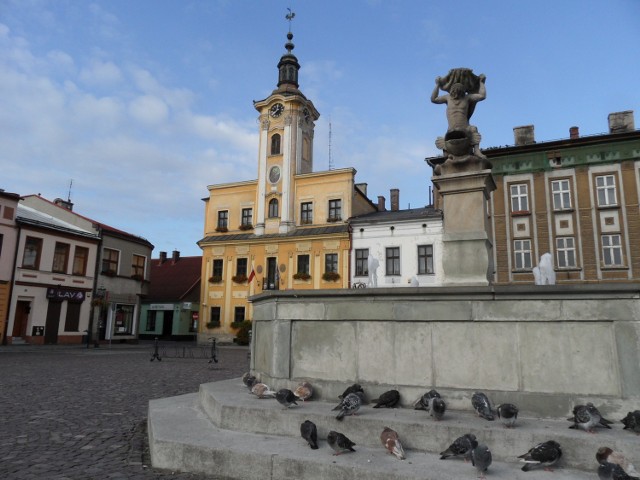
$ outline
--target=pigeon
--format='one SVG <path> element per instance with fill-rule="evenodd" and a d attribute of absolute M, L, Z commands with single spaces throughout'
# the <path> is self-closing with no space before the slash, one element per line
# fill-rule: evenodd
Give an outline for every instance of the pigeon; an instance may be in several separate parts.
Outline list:
<path fill-rule="evenodd" d="M 599 464 L 607 462 L 619 465 L 625 473 L 632 477 L 640 477 L 640 473 L 638 473 L 633 464 L 620 452 L 614 451 L 608 447 L 600 447 L 596 454 L 596 459 Z"/>
<path fill-rule="evenodd" d="M 356 383 L 347 388 L 342 394 L 337 397 L 341 400 L 344 399 L 347 395 L 351 393 L 360 392 L 364 394 L 364 390 L 363 390 L 362 386 Z"/>
<path fill-rule="evenodd" d="M 398 403 L 400 399 L 400 393 L 396 390 L 390 390 L 383 393 L 378 399 L 373 402 L 377 403 L 372 408 L 394 408 Z"/>
<path fill-rule="evenodd" d="M 327 441 L 329 445 L 334 451 L 333 455 L 339 455 L 342 453 L 349 452 L 349 451 L 353 452 L 357 451 L 352 447 L 356 444 L 343 434 L 335 431 L 330 431 L 327 437 Z"/>
<path fill-rule="evenodd" d="M 340 421 L 347 415 L 355 415 L 360 408 L 363 402 L 363 392 L 357 392 L 355 393 L 350 393 L 344 398 L 340 404 L 333 408 L 334 411 L 339 410 L 339 414 L 335 418 Z"/>
<path fill-rule="evenodd" d="M 441 397 L 435 397 L 430 399 L 429 413 L 434 419 L 438 421 L 442 419 L 446 410 L 446 403 Z"/>
<path fill-rule="evenodd" d="M 250 393 L 256 395 L 259 399 L 268 398 L 275 398 L 276 392 L 270 389 L 268 385 L 263 383 L 259 382 L 254 384 L 251 388 Z"/>
<path fill-rule="evenodd" d="M 599 465 L 597 473 L 600 480 L 633 480 L 639 477 L 633 477 L 627 474 L 620 465 L 604 461 Z"/>
<path fill-rule="evenodd" d="M 276 392 L 275 397 L 278 402 L 285 408 L 289 408 L 293 405 L 298 405 L 296 401 L 297 398 L 291 389 L 283 388 Z"/>
<path fill-rule="evenodd" d="M 306 440 L 309 445 L 311 449 L 318 449 L 317 436 L 317 427 L 311 420 L 306 420 L 300 424 L 300 429 L 301 437 Z"/>
<path fill-rule="evenodd" d="M 403 460 L 406 458 L 404 451 L 397 432 L 388 427 L 384 427 L 380 437 L 382 443 L 389 452 L 397 457 L 398 459 Z"/>
<path fill-rule="evenodd" d="M 629 413 L 620 421 L 625 425 L 623 429 L 628 429 L 636 433 L 636 434 L 640 434 L 640 410 L 636 410 Z"/>
<path fill-rule="evenodd" d="M 594 427 L 598 426 L 602 426 L 606 428 L 611 429 L 612 422 L 602 417 L 598 409 L 590 402 L 585 405 L 578 405 L 573 408 L 573 416 L 568 418 L 568 420 L 574 423 L 568 428 L 575 429 L 581 429 L 594 434 Z"/>
<path fill-rule="evenodd" d="M 474 434 L 468 433 L 457 438 L 447 449 L 440 453 L 440 459 L 444 460 L 451 457 L 463 457 L 467 461 L 470 459 L 471 451 L 479 445 Z"/>
<path fill-rule="evenodd" d="M 433 389 L 424 394 L 419 398 L 415 401 L 413 405 L 415 410 L 429 410 L 429 402 L 432 398 L 437 397 L 441 397 L 439 393 Z"/>
<path fill-rule="evenodd" d="M 294 394 L 296 397 L 304 402 L 312 397 L 313 393 L 313 389 L 310 383 L 305 381 L 299 384 L 294 391 Z"/>
<path fill-rule="evenodd" d="M 500 419 L 506 428 L 513 428 L 518 415 L 518 409 L 516 405 L 509 403 L 504 403 L 499 405 L 498 405 L 496 409 L 498 418 Z"/>
<path fill-rule="evenodd" d="M 517 457 L 526 464 L 521 469 L 526 472 L 536 467 L 543 467 L 545 471 L 550 471 L 551 466 L 558 462 L 562 455 L 562 451 L 560 445 L 556 442 L 552 440 L 540 443 L 533 447 L 526 453 Z"/>
<path fill-rule="evenodd" d="M 491 452 L 487 446 L 483 444 L 480 444 L 471 451 L 471 457 L 472 465 L 476 468 L 480 475 L 478 476 L 481 478 L 485 478 L 485 473 L 488 469 L 492 462 L 492 457 Z"/>
<path fill-rule="evenodd" d="M 487 420 L 494 421 L 494 416 L 489 399 L 484 393 L 480 392 L 475 392 L 472 397 L 472 405 L 474 409 L 479 416 Z"/>
<path fill-rule="evenodd" d="M 254 376 L 249 373 L 251 372 L 247 372 L 243 375 L 242 379 L 244 384 L 247 388 L 251 389 L 256 382 L 257 384 L 257 378 Z"/>

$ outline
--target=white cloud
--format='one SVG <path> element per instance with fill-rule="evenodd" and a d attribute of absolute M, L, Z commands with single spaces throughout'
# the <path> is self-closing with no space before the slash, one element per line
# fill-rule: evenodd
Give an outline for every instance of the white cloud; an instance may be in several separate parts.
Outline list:
<path fill-rule="evenodd" d="M 144 124 L 151 126 L 157 126 L 167 121 L 169 115 L 169 111 L 168 107 L 164 101 L 157 97 L 149 95 L 144 95 L 136 98 L 129 104 L 129 113 L 134 119 Z"/>
<path fill-rule="evenodd" d="M 80 75 L 80 79 L 88 85 L 91 86 L 113 86 L 119 83 L 124 79 L 121 70 L 113 62 L 96 60 L 92 64 L 87 67 L 82 68 Z"/>

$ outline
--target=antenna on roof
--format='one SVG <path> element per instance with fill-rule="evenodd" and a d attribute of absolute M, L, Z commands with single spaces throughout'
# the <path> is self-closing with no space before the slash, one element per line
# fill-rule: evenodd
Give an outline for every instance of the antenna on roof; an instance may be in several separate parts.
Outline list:
<path fill-rule="evenodd" d="M 73 182 L 73 178 L 72 180 L 71 178 L 69 186 L 68 197 L 67 201 L 70 202 L 71 202 L 71 191 Z"/>
<path fill-rule="evenodd" d="M 332 127 L 330 117 L 329 119 L 329 126 L 328 141 L 328 145 L 329 165 L 329 170 L 333 170 L 334 168 L 331 149 L 332 131 Z"/>

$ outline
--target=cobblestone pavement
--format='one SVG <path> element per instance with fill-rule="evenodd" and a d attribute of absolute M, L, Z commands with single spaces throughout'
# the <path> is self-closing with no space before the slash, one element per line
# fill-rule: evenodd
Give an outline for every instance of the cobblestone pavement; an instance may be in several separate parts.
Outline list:
<path fill-rule="evenodd" d="M 152 469 L 150 465 L 146 424 L 149 400 L 196 392 L 200 384 L 218 380 L 239 377 L 248 369 L 248 348 L 235 346 L 219 347 L 218 363 L 209 363 L 207 358 L 175 358 L 161 357 L 161 361 L 150 361 L 155 348 L 150 344 L 118 345 L 87 348 L 83 346 L 0 346 L 0 479 L 22 480 L 159 479 L 203 480 L 222 480 L 215 476 L 203 476 Z"/>

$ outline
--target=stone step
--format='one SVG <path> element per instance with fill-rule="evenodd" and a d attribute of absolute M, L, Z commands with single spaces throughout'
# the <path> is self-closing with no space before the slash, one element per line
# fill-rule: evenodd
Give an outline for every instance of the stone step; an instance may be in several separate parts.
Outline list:
<path fill-rule="evenodd" d="M 461 473 L 452 472 L 452 477 L 444 476 L 447 471 L 466 467 L 461 460 L 439 460 L 439 455 L 454 439 L 466 433 L 474 433 L 480 442 L 489 445 L 494 459 L 494 470 L 503 469 L 513 475 L 503 478 L 519 478 L 521 463 L 516 458 L 536 444 L 548 440 L 556 440 L 563 448 L 563 458 L 559 466 L 564 474 L 575 473 L 578 478 L 597 478 L 595 453 L 600 446 L 607 445 L 632 457 L 640 453 L 640 437 L 622 429 L 622 423 L 616 423 L 611 430 L 598 428 L 595 434 L 570 429 L 567 419 L 555 420 L 520 417 L 514 429 L 506 429 L 499 421 L 490 422 L 465 411 L 447 411 L 443 420 L 435 421 L 425 412 L 409 408 L 373 409 L 371 405 L 364 405 L 357 416 L 350 416 L 341 421 L 335 420 L 334 403 L 313 400 L 285 409 L 274 399 L 260 399 L 250 394 L 240 378 L 201 385 L 199 392 L 180 402 L 181 408 L 164 407 L 157 400 L 150 403 L 149 419 L 151 452 L 155 451 L 154 466 L 201 473 L 202 456 L 234 458 L 233 442 L 250 442 L 251 447 L 264 444 L 272 445 L 276 450 L 256 450 L 256 456 L 279 457 L 274 461 L 292 456 L 291 464 L 303 463 L 300 468 L 323 471 L 321 467 L 314 464 L 320 457 L 306 446 L 300 437 L 299 426 L 306 418 L 317 424 L 319 438 L 325 440 L 329 430 L 341 431 L 356 443 L 359 451 L 371 452 L 365 466 L 358 465 L 360 454 L 352 462 L 352 468 L 364 468 L 373 463 L 378 469 L 379 461 L 372 458 L 387 455 L 378 438 L 385 425 L 397 431 L 409 457 L 403 463 L 388 454 L 394 471 L 418 464 L 434 472 L 443 470 L 440 476 L 434 474 L 433 478 L 460 478 Z M 195 418 L 200 426 L 191 433 L 183 428 Z M 412 478 L 409 471 L 398 478 Z M 211 443 L 211 436 L 218 438 L 215 445 Z M 350 454 L 337 458 L 356 457 Z M 418 478 L 425 478 L 421 469 Z M 296 478 L 317 478 L 304 475 Z M 638 464 L 640 459 L 631 458 Z M 171 403 L 171 398 L 162 401 Z"/>
<path fill-rule="evenodd" d="M 439 460 L 439 455 L 405 448 L 407 458 L 402 461 L 387 453 L 381 444 L 375 447 L 355 445 L 355 452 L 335 456 L 323 437 L 319 441 L 319 449 L 311 450 L 300 436 L 287 436 L 233 431 L 217 427 L 200 406 L 196 393 L 150 401 L 148 423 L 151 460 L 154 467 L 175 471 L 212 475 L 230 479 L 251 480 L 455 480 L 476 478 L 479 474 L 471 464 L 460 459 Z M 494 460 L 487 473 L 489 480 L 524 480 L 549 479 L 549 473 L 544 471 L 521 472 L 521 464 Z M 565 480 L 597 480 L 597 473 L 576 470 L 560 465 L 556 470 L 556 477 Z M 292 410 L 282 411 L 281 416 L 288 417 Z M 274 401 L 265 400 L 275 409 Z M 254 414 L 259 415 L 264 412 L 259 408 Z M 354 418 L 344 420 L 351 423 Z"/>

